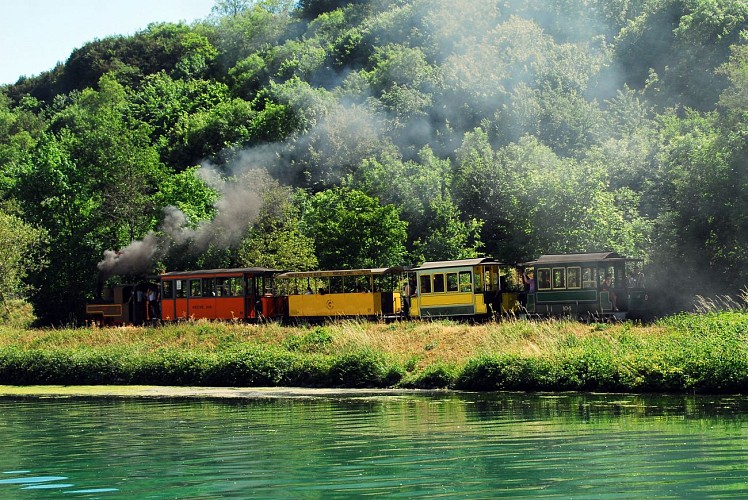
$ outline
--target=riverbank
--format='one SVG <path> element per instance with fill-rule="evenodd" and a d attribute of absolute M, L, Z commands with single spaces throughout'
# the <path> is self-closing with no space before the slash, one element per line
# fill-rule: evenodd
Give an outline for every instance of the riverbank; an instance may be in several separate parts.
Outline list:
<path fill-rule="evenodd" d="M 0 397 L 62 398 L 133 398 L 182 399 L 240 399 L 317 398 L 342 398 L 346 397 L 363 398 L 386 396 L 406 396 L 432 394 L 438 391 L 403 389 L 362 389 L 328 388 L 268 387 L 245 388 L 241 387 L 200 387 L 196 386 L 102 385 L 89 386 L 85 385 L 0 385 Z"/>
<path fill-rule="evenodd" d="M 748 314 L 739 311 L 693 315 L 678 315 L 644 326 L 631 324 L 586 324 L 570 321 L 510 321 L 473 325 L 445 321 L 392 323 L 344 322 L 324 326 L 295 327 L 197 322 L 153 328 L 98 328 L 27 330 L 0 327 L 0 385 L 142 385 L 220 387 L 399 388 L 482 390 L 741 393 L 748 389 Z"/>

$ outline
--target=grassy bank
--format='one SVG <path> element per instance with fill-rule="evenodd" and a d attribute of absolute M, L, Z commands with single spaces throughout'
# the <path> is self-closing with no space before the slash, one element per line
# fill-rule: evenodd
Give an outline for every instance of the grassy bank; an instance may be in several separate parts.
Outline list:
<path fill-rule="evenodd" d="M 748 314 L 736 312 L 673 316 L 646 327 L 627 324 L 585 324 L 568 321 L 513 321 L 475 325 L 447 322 L 415 322 L 388 324 L 350 322 L 312 327 L 286 327 L 279 325 L 216 324 L 199 322 L 148 328 L 25 330 L 0 326 L 0 384 L 136 384 L 230 386 L 367 387 L 451 388 L 473 390 L 508 390 L 739 393 L 748 390 Z"/>

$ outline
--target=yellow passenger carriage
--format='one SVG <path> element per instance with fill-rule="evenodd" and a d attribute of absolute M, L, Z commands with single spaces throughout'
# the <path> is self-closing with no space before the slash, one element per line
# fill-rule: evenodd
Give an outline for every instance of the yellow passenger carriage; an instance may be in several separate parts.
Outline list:
<path fill-rule="evenodd" d="M 402 315 L 402 301 L 398 287 L 403 271 L 401 267 L 346 270 L 325 270 L 283 273 L 276 277 L 277 292 L 288 297 L 287 315 L 290 320 L 322 320 L 328 318 L 396 318 Z"/>
<path fill-rule="evenodd" d="M 404 293 L 406 310 L 411 317 L 427 318 L 432 317 L 464 317 L 487 318 L 512 311 L 516 308 L 518 293 L 506 289 L 505 280 L 501 273 L 502 264 L 490 258 L 476 258 L 461 260 L 427 262 L 411 271 L 409 280 L 406 286 L 408 291 Z"/>

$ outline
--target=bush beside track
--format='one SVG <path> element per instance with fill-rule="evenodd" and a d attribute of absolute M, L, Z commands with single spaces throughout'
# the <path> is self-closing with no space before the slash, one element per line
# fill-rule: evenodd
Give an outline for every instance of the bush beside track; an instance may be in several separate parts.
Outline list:
<path fill-rule="evenodd" d="M 484 391 L 504 390 L 559 391 L 738 393 L 748 392 L 748 314 L 740 312 L 677 315 L 644 327 L 631 324 L 583 324 L 571 321 L 513 321 L 473 325 L 445 321 L 388 324 L 349 322 L 310 327 L 230 324 L 201 322 L 169 325 L 158 328 L 138 328 L 30 330 L 0 327 L 0 384 L 13 385 L 61 384 L 65 385 L 134 384 L 250 387 L 271 386 L 371 388 L 444 388 Z"/>

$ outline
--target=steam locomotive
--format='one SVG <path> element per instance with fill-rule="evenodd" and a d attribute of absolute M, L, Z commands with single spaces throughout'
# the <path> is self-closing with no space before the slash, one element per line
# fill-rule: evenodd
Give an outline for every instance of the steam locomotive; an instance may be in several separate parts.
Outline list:
<path fill-rule="evenodd" d="M 86 304 L 88 318 L 101 324 L 139 324 L 198 319 L 247 321 L 320 321 L 328 319 L 365 318 L 386 320 L 410 318 L 463 318 L 473 320 L 484 320 L 504 315 L 533 316 L 560 316 L 607 319 L 641 318 L 646 312 L 646 292 L 643 281 L 630 279 L 640 260 L 627 258 L 613 252 L 580 254 L 544 255 L 533 261 L 510 267 L 491 258 L 427 262 L 415 268 L 396 267 L 364 269 L 293 272 L 263 268 L 215 269 L 164 273 L 154 279 L 135 284 L 116 285 L 107 289 L 102 300 Z"/>

